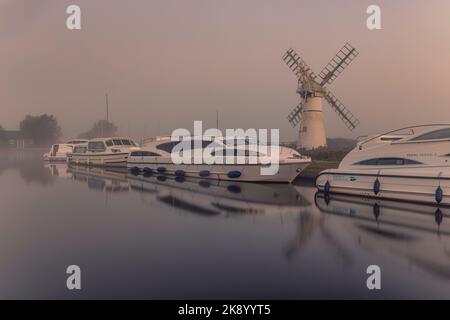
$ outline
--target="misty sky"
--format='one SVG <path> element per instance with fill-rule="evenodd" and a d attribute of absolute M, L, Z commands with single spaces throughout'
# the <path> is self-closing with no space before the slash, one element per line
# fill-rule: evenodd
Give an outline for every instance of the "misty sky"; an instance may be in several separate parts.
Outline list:
<path fill-rule="evenodd" d="M 51 113 L 57 117 L 67 139 L 90 128 L 93 122 L 105 117 L 105 92 L 109 94 L 111 120 L 121 127 L 121 134 L 137 137 L 169 133 L 177 127 L 193 128 L 193 120 L 203 120 L 208 127 L 215 126 L 216 109 L 220 112 L 220 128 L 280 128 L 282 140 L 295 140 L 297 133 L 286 120 L 286 115 L 298 102 L 295 77 L 280 58 L 285 50 L 292 46 L 317 73 L 347 40 L 358 49 L 360 55 L 329 88 L 362 122 L 355 131 L 350 132 L 329 107 L 324 105 L 327 136 L 351 137 L 416 123 L 450 123 L 450 0 L 419 1 L 406 0 L 388 1 L 333 1 L 200 0 L 138 0 L 127 1 L 111 0 L 0 0 L 0 125 L 8 129 L 17 129 L 19 121 L 27 114 Z M 366 27 L 366 9 L 369 4 L 379 4 L 382 9 L 382 31 L 369 31 Z M 66 30 L 66 7 L 75 3 L 82 8 L 82 31 Z"/>

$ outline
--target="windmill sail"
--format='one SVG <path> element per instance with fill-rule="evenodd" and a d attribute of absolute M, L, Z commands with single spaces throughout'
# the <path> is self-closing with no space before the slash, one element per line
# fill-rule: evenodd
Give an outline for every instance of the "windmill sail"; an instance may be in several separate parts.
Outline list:
<path fill-rule="evenodd" d="M 330 105 L 331 107 L 337 114 L 347 127 L 347 128 L 351 130 L 355 129 L 358 125 L 359 124 L 359 120 L 353 115 L 351 111 L 344 106 L 331 92 L 327 91 L 324 96 L 327 101 Z"/>
<path fill-rule="evenodd" d="M 358 51 L 347 42 L 339 51 L 330 61 L 319 74 L 319 76 L 322 80 L 320 83 L 321 87 L 326 84 L 331 84 L 337 77 L 351 62 L 358 55 Z"/>
<path fill-rule="evenodd" d="M 303 78 L 307 78 L 314 79 L 316 76 L 312 71 L 310 67 L 307 65 L 305 61 L 301 59 L 299 55 L 291 48 L 290 49 L 286 51 L 282 58 L 291 70 L 292 70 L 299 80 L 304 80 Z"/>
<path fill-rule="evenodd" d="M 287 117 L 292 126 L 294 127 L 302 120 L 301 113 L 301 112 L 303 108 L 303 101 L 302 101 L 289 113 L 288 117 Z"/>

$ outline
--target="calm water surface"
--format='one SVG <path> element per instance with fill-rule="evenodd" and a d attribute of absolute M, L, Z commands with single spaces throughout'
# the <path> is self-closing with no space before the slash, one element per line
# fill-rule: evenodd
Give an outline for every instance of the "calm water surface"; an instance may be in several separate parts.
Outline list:
<path fill-rule="evenodd" d="M 6 152 L 0 150 L 0 280 L 0 298 L 128 298 L 183 299 L 248 298 L 252 299 L 343 298 L 450 298 L 450 244 L 449 209 L 422 205 L 337 196 L 324 199 L 307 181 L 293 185 L 270 185 L 193 180 L 178 181 L 168 177 L 135 176 L 126 172 L 114 172 L 101 169 L 69 168 L 65 165 L 45 165 L 40 159 L 41 151 Z M 73 264 L 80 265 L 82 272 L 82 291 L 66 290 L 66 267 Z M 370 292 L 366 286 L 366 267 L 372 264 L 380 265 L 382 274 L 382 290 Z"/>

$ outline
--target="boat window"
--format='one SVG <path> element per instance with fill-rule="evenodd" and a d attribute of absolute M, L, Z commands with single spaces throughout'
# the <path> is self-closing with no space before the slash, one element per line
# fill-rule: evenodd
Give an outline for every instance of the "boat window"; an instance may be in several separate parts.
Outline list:
<path fill-rule="evenodd" d="M 178 141 L 170 141 L 172 142 L 168 142 L 157 145 L 156 148 L 163 151 L 170 153 L 171 153 L 173 148 L 180 142 Z"/>
<path fill-rule="evenodd" d="M 86 147 L 82 146 L 77 146 L 79 147 L 75 147 L 73 152 L 76 153 L 85 153 L 86 151 Z"/>
<path fill-rule="evenodd" d="M 105 146 L 103 142 L 104 141 L 93 141 L 88 143 L 88 149 L 91 151 L 101 151 L 105 150 Z"/>
<path fill-rule="evenodd" d="M 148 151 L 142 151 L 142 156 L 153 157 L 161 156 L 157 153 L 156 153 Z"/>
<path fill-rule="evenodd" d="M 105 142 L 108 147 L 114 146 L 113 145 L 113 141 L 112 140 L 108 140 Z"/>
<path fill-rule="evenodd" d="M 380 140 L 383 141 L 397 141 L 402 139 L 402 137 L 381 137 Z"/>
<path fill-rule="evenodd" d="M 250 152 L 253 152 L 252 155 L 253 156 L 258 156 L 257 152 L 256 154 L 255 152 L 243 149 L 222 149 L 224 150 L 218 150 L 218 152 L 214 151 L 211 154 L 211 156 L 217 156 L 215 155 L 222 156 L 232 156 L 237 157 L 238 155 L 241 156 L 246 156 L 246 157 L 250 156 Z M 231 151 L 231 155 L 227 154 Z"/>
<path fill-rule="evenodd" d="M 247 145 L 253 144 L 255 144 L 250 142 L 249 138 L 245 137 L 246 138 L 242 137 L 243 138 L 239 138 L 229 139 L 225 140 L 224 143 L 229 146 Z"/>
<path fill-rule="evenodd" d="M 129 146 L 132 145 L 130 140 L 121 140 L 123 145 Z"/>
<path fill-rule="evenodd" d="M 135 151 L 130 153 L 130 156 L 137 157 L 144 157 L 142 156 L 151 157 L 161 156 L 157 153 L 148 151 Z"/>
<path fill-rule="evenodd" d="M 401 158 L 373 158 L 375 159 L 371 159 L 360 161 L 354 164 L 355 165 L 376 165 L 380 166 L 389 165 L 407 165 L 420 164 L 422 163 L 414 160 Z"/>
<path fill-rule="evenodd" d="M 122 141 L 119 139 L 113 139 L 114 145 L 122 145 Z"/>
<path fill-rule="evenodd" d="M 410 140 L 412 141 L 429 140 L 446 139 L 450 139 L 450 128 L 446 128 L 442 129 L 426 133 L 414 138 Z"/>
<path fill-rule="evenodd" d="M 212 145 L 212 141 L 208 141 L 204 140 L 200 141 L 196 140 L 192 140 L 191 143 L 191 149 L 196 149 L 197 145 L 198 145 L 202 146 L 200 148 L 204 149 L 210 145 L 211 143 Z"/>

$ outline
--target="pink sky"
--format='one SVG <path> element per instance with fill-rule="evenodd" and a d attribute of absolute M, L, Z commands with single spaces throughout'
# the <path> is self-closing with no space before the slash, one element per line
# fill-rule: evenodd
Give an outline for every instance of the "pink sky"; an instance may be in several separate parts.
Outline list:
<path fill-rule="evenodd" d="M 328 136 L 353 137 L 410 124 L 450 122 L 450 41 L 450 2 L 445 0 L 419 1 L 376 1 L 382 8 L 382 31 L 369 31 L 366 27 L 366 7 L 375 1 L 340 1 L 190 0 L 186 1 L 48 0 L 33 1 L 17 0 L 0 0 L 0 126 L 14 130 L 26 114 L 52 113 L 57 117 L 67 138 L 87 130 L 94 121 L 104 117 L 104 94 L 109 92 L 111 120 L 121 126 L 121 133 L 135 137 L 166 134 L 179 127 L 192 128 L 194 120 L 203 120 L 206 126 L 214 126 L 216 110 L 220 111 L 220 127 L 281 128 L 282 140 L 294 140 L 297 134 L 285 117 L 298 102 L 295 77 L 280 59 L 284 51 L 292 46 L 317 73 L 347 40 L 361 53 L 351 66 L 329 87 L 336 96 L 357 115 L 362 124 L 354 131 L 349 132 L 327 105 L 324 106 Z M 66 6 L 77 3 L 82 8 L 82 31 L 70 31 L 65 28 Z"/>

